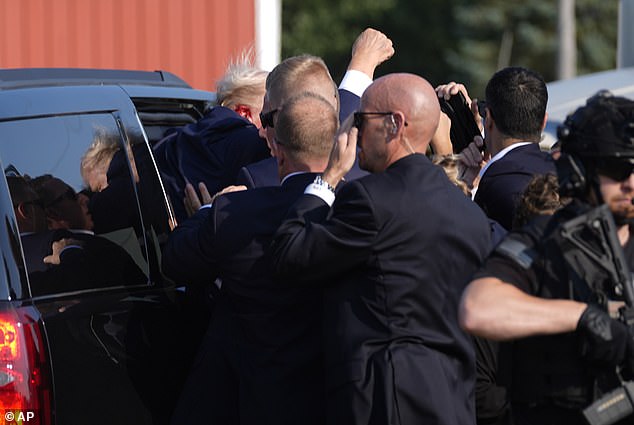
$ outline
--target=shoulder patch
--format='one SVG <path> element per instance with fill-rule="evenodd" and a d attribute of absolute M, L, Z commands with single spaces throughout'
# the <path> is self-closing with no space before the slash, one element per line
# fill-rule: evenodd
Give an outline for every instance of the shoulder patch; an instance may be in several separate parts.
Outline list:
<path fill-rule="evenodd" d="M 529 269 L 535 260 L 534 255 L 534 251 L 531 249 L 524 243 L 514 239 L 506 238 L 496 247 L 495 251 L 516 262 L 520 266 L 525 269 Z"/>

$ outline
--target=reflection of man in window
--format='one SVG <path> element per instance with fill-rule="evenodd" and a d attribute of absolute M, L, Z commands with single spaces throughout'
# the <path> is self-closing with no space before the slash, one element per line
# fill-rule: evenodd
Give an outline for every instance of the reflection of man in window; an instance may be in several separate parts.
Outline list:
<path fill-rule="evenodd" d="M 23 177 L 17 176 L 7 176 L 7 182 L 12 198 L 16 218 L 21 235 L 36 233 L 48 230 L 45 212 L 37 194 L 29 185 Z"/>
<path fill-rule="evenodd" d="M 79 202 L 76 191 L 62 180 L 50 175 L 44 175 L 31 180 L 30 184 L 37 193 L 45 212 L 48 228 L 53 231 L 48 243 L 47 251 L 43 257 L 54 255 L 50 262 L 57 265 L 55 254 L 61 254 L 68 248 L 80 249 L 73 254 L 82 254 L 74 258 L 73 275 L 67 274 L 63 279 L 57 279 L 55 288 L 49 283 L 47 287 L 32 288 L 33 292 L 48 293 L 111 286 L 144 284 L 147 280 L 140 268 L 122 247 L 104 238 L 94 235 L 92 231 L 93 223 L 88 210 Z"/>
<path fill-rule="evenodd" d="M 51 244 L 45 212 L 42 204 L 37 194 L 23 177 L 19 176 L 7 176 L 7 182 L 11 194 L 13 206 L 22 242 L 27 269 L 30 272 L 46 270 L 46 266 L 43 260 L 51 246 Z"/>
<path fill-rule="evenodd" d="M 92 219 L 89 212 L 78 201 L 77 194 L 73 188 L 60 179 L 47 174 L 33 179 L 30 183 L 37 193 L 45 209 L 47 224 L 50 229 L 66 229 L 76 231 L 91 231 L 93 227 Z"/>

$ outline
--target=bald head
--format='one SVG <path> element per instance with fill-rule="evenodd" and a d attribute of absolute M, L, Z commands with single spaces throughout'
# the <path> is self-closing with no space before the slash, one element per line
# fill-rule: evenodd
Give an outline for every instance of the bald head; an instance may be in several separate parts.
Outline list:
<path fill-rule="evenodd" d="M 389 74 L 374 81 L 365 92 L 361 101 L 362 110 L 387 111 L 399 111 L 403 113 L 405 122 L 407 123 L 406 130 L 402 135 L 417 152 L 425 152 L 430 141 L 438 126 L 440 115 L 440 106 L 434 90 L 428 81 L 417 75 L 405 73 Z"/>
<path fill-rule="evenodd" d="M 400 73 L 387 75 L 378 79 L 371 84 L 362 96 L 360 111 L 355 117 L 359 131 L 358 146 L 358 157 L 360 168 L 372 172 L 381 172 L 395 162 L 408 155 L 425 152 L 438 126 L 440 115 L 440 106 L 434 90 L 426 80 L 416 75 Z"/>

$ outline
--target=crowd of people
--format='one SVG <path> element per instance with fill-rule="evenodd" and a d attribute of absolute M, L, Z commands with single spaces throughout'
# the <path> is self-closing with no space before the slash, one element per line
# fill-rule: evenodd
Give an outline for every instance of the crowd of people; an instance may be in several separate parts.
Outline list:
<path fill-rule="evenodd" d="M 382 424 L 607 424 L 633 421 L 634 396 L 620 386 L 634 376 L 634 288 L 629 270 L 634 268 L 634 243 L 630 235 L 634 217 L 634 102 L 602 90 L 570 114 L 558 131 L 557 147 L 546 153 L 539 145 L 546 122 L 547 88 L 540 74 L 522 67 L 505 67 L 490 77 L 483 100 L 472 98 L 464 84 L 449 82 L 435 87 L 422 76 L 402 72 L 374 79 L 375 69 L 396 53 L 390 38 L 369 27 L 354 40 L 347 72 L 338 86 L 321 58 L 307 54 L 287 58 L 269 72 L 255 68 L 246 57 L 230 65 L 217 86 L 217 102 L 199 121 L 171 131 L 151 149 L 176 217 L 175 224 L 162 214 L 146 227 L 160 229 L 177 224 L 166 241 L 161 240 L 163 274 L 185 288 L 190 298 L 211 296 L 212 317 L 171 419 L 171 424 Z M 135 243 L 144 231 L 135 202 L 137 196 L 152 198 L 141 176 L 155 165 L 144 143 L 125 148 L 103 129 L 98 128 L 78 167 L 86 190 L 79 193 L 59 177 L 7 175 L 33 295 L 147 282 L 148 266 L 136 251 L 111 241 L 115 234 L 130 234 Z M 458 121 L 442 112 L 440 103 L 461 95 L 480 134 L 455 144 Z"/>
<path fill-rule="evenodd" d="M 218 103 L 200 121 L 171 133 L 153 149 L 179 221 L 163 252 L 162 272 L 175 281 L 193 287 L 215 287 L 211 321 L 171 422 L 176 424 L 585 424 L 583 411 L 634 373 L 634 333 L 617 315 L 626 310 L 628 283 L 614 280 L 613 258 L 624 253 L 628 267 L 634 267 L 634 247 L 629 234 L 634 211 L 634 102 L 602 91 L 571 115 L 560 130 L 557 160 L 538 146 L 546 123 L 547 87 L 539 73 L 518 66 L 498 70 L 487 83 L 484 101 L 472 99 L 464 85 L 452 82 L 434 87 L 424 77 L 402 72 L 374 79 L 375 69 L 395 53 L 391 40 L 379 31 L 367 29 L 353 42 L 351 62 L 340 86 L 335 85 L 323 60 L 308 54 L 285 59 L 268 74 L 245 63 L 233 64 L 218 86 Z M 451 121 L 441 112 L 439 99 L 462 93 L 481 132 L 462 152 L 453 152 L 450 135 Z M 596 210 L 612 212 L 600 216 L 601 230 L 585 217 Z M 580 235 L 566 236 L 573 220 Z M 620 247 L 604 242 L 616 235 Z"/>

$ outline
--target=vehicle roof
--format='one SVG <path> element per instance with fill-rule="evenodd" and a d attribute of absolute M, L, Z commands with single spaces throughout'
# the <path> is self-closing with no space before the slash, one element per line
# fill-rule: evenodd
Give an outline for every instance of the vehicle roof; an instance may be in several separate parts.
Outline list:
<path fill-rule="evenodd" d="M 557 126 L 564 122 L 567 115 L 586 103 L 586 100 L 600 90 L 605 89 L 610 91 L 615 95 L 634 99 L 634 67 L 593 73 L 570 79 L 551 82 L 547 84 L 549 97 L 547 109 L 548 121 L 541 144 L 542 148 L 547 149 L 556 141 L 556 134 Z"/>
<path fill-rule="evenodd" d="M 94 85 L 121 84 L 144 85 L 187 88 L 191 89 L 190 85 L 172 73 L 165 71 L 148 71 L 76 68 L 17 68 L 15 69 L 0 69 L 0 90 L 26 87 L 62 85 Z"/>
<path fill-rule="evenodd" d="M 0 69 L 0 93 L 8 94 L 18 89 L 32 89 L 72 87 L 92 87 L 96 89 L 99 87 L 118 86 L 126 92 L 128 96 L 136 101 L 143 99 L 169 99 L 195 101 L 200 101 L 211 105 L 215 100 L 215 93 L 207 91 L 194 89 L 183 80 L 170 72 L 162 71 L 145 71 L 101 69 L 61 68 L 17 68 L 15 69 Z"/>

